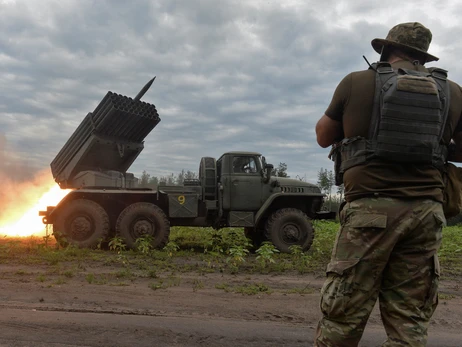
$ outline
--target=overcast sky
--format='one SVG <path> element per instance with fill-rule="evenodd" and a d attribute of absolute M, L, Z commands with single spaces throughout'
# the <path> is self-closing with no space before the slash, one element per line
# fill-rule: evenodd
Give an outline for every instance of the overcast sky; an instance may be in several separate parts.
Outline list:
<path fill-rule="evenodd" d="M 142 100 L 155 104 L 162 120 L 145 139 L 145 149 L 129 170 L 139 176 L 144 169 L 155 177 L 186 170 L 197 171 L 201 156 L 218 157 L 227 150 L 261 151 L 272 164 L 287 163 L 289 176 L 305 177 L 309 182 L 316 182 L 319 168 L 332 169 L 332 163 L 327 159 L 328 149 L 322 149 L 316 144 L 314 126 L 327 107 L 338 82 L 349 72 L 367 68 L 363 55 L 371 62 L 379 59 L 369 42 L 375 38 L 385 38 L 390 28 L 400 22 L 419 21 L 433 31 L 433 40 L 429 51 L 441 60 L 428 66 L 447 68 L 451 79 L 460 83 L 462 79 L 462 23 L 462 4 L 455 1 L 387 1 L 355 0 L 348 1 L 288 0 L 136 0 L 0 0 L 0 147 L 5 147 L 2 164 L 14 167 L 16 177 L 49 168 L 49 164 L 87 113 L 93 110 L 108 91 L 134 97 L 151 77 L 158 77 Z"/>

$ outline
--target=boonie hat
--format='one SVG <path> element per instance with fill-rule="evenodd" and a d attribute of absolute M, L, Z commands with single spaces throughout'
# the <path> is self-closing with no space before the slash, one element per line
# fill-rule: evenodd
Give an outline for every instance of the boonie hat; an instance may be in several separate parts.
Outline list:
<path fill-rule="evenodd" d="M 420 23 L 416 22 L 412 22 L 408 23 L 402 23 L 395 26 L 390 30 L 385 40 L 377 38 L 371 41 L 371 44 L 375 51 L 380 54 L 384 46 L 390 45 L 405 50 L 403 51 L 417 52 L 423 54 L 426 58 L 426 62 L 435 61 L 440 59 L 427 52 L 432 39 L 432 35 L 431 31 Z"/>

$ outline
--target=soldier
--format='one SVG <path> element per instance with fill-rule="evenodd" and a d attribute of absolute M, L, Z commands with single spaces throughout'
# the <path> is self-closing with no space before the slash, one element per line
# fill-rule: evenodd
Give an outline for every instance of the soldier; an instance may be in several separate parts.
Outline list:
<path fill-rule="evenodd" d="M 363 71 L 350 73 L 338 85 L 328 108 L 316 125 L 317 143 L 324 148 L 335 143 L 341 163 L 335 165 L 343 179 L 346 200 L 339 214 L 341 225 L 326 272 L 327 278 L 321 292 L 320 308 L 323 314 L 317 328 L 315 346 L 358 346 L 369 316 L 378 298 L 382 320 L 388 337 L 383 346 L 426 346 L 427 328 L 438 302 L 437 293 L 440 272 L 437 255 L 446 221 L 442 206 L 443 198 L 443 173 L 445 160 L 456 161 L 462 152 L 462 91 L 460 86 L 446 78 L 447 70 L 427 68 L 423 64 L 439 59 L 427 52 L 432 38 L 431 31 L 419 23 L 404 23 L 397 25 L 390 30 L 386 39 L 374 39 L 371 43 L 375 51 L 381 55 L 380 62 Z M 447 147 L 452 139 L 456 144 L 456 153 L 448 158 Z"/>

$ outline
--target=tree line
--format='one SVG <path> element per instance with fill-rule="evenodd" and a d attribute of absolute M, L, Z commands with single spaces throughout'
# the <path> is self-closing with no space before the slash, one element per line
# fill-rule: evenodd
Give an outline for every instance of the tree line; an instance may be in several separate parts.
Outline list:
<path fill-rule="evenodd" d="M 149 188 L 156 189 L 159 184 L 168 185 L 183 185 L 185 180 L 198 179 L 199 177 L 197 173 L 192 171 L 183 169 L 180 173 L 176 174 L 172 173 L 166 176 L 152 176 L 144 170 L 140 178 L 139 179 L 138 186 L 144 188 Z"/>
<path fill-rule="evenodd" d="M 324 204 L 323 209 L 333 211 L 337 211 L 343 200 L 344 189 L 343 185 L 336 187 L 335 184 L 335 177 L 333 171 L 322 168 L 318 171 L 318 177 L 317 184 L 321 191 L 326 197 Z M 185 180 L 199 179 L 198 173 L 190 170 L 183 170 L 177 174 L 171 173 L 170 175 L 162 176 L 153 176 L 144 170 L 138 182 L 139 187 L 156 189 L 160 185 L 183 185 Z M 280 162 L 272 171 L 272 176 L 279 177 L 290 177 L 287 173 L 287 163 Z"/>
<path fill-rule="evenodd" d="M 333 171 L 321 168 L 318 172 L 318 179 L 317 184 L 321 190 L 327 197 L 324 203 L 323 209 L 333 211 L 337 211 L 344 199 L 344 188 L 343 184 L 339 186 L 335 186 L 335 177 Z"/>
<path fill-rule="evenodd" d="M 156 189 L 160 185 L 183 185 L 185 180 L 198 179 L 199 177 L 198 173 L 190 170 L 184 170 L 177 174 L 172 173 L 166 176 L 153 176 L 144 170 L 138 182 L 138 186 L 144 188 L 149 188 Z M 287 164 L 280 162 L 279 165 L 272 170 L 272 176 L 281 177 L 289 177 L 287 174 Z"/>
<path fill-rule="evenodd" d="M 326 197 L 323 207 L 324 210 L 337 211 L 343 200 L 344 189 L 343 185 L 336 187 L 335 184 L 335 177 L 333 171 L 322 168 L 318 172 L 318 177 L 317 184 L 321 191 Z M 156 189 L 160 184 L 165 185 L 183 185 L 185 180 L 199 179 L 198 173 L 190 170 L 183 170 L 177 174 L 171 173 L 170 175 L 162 176 L 153 176 L 146 171 L 143 171 L 138 183 L 139 187 Z M 272 171 L 272 176 L 279 177 L 290 177 L 287 173 L 287 163 L 280 162 Z"/>
<path fill-rule="evenodd" d="M 337 186 L 335 191 L 335 177 L 333 171 L 321 168 L 318 173 L 318 179 L 317 184 L 321 190 L 327 197 L 322 208 L 325 210 L 334 211 L 338 212 L 340 205 L 344 199 L 344 188 L 343 183 L 341 186 Z M 447 226 L 462 225 L 462 213 L 458 215 L 447 220 Z"/>

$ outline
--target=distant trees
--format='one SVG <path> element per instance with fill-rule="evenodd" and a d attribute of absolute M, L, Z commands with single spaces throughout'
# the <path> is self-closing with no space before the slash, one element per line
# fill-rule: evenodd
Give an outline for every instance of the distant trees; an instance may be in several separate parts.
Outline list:
<path fill-rule="evenodd" d="M 344 193 L 344 186 L 343 184 L 337 187 L 337 193 L 339 196 L 341 201 L 342 199 L 343 201 Z"/>
<path fill-rule="evenodd" d="M 184 182 L 184 180 L 197 179 L 198 179 L 198 175 L 196 173 L 189 170 L 185 171 L 184 169 L 178 174 L 177 178 L 176 176 L 175 184 L 182 185 Z"/>
<path fill-rule="evenodd" d="M 142 173 L 139 179 L 138 184 L 139 187 L 156 189 L 159 184 L 176 185 L 183 185 L 185 180 L 195 179 L 199 179 L 198 173 L 188 170 L 182 170 L 177 174 L 171 173 L 170 175 L 158 177 L 156 176 L 151 176 L 145 169 Z M 279 177 L 289 177 L 287 173 L 287 164 L 280 162 L 278 166 L 272 170 L 272 175 Z"/>
<path fill-rule="evenodd" d="M 321 168 L 318 172 L 318 179 L 317 183 L 322 193 L 327 194 L 327 199 L 324 204 L 323 208 L 332 211 L 337 211 L 340 205 L 343 200 L 344 188 L 343 184 L 337 187 L 337 191 L 335 195 L 332 194 L 333 187 L 335 186 L 335 177 L 333 171 Z"/>
<path fill-rule="evenodd" d="M 139 178 L 138 185 L 141 187 L 148 187 L 149 182 L 150 178 L 150 174 L 149 174 L 144 170 L 142 173 L 141 177 Z"/>
<path fill-rule="evenodd" d="M 197 173 L 193 172 L 189 170 L 185 171 L 184 168 L 181 172 L 176 175 L 172 172 L 170 175 L 158 177 L 156 176 L 152 176 L 144 170 L 138 182 L 138 186 L 144 188 L 149 188 L 156 189 L 159 184 L 174 185 L 182 185 L 185 179 L 197 179 L 198 177 Z"/>
<path fill-rule="evenodd" d="M 287 174 L 287 164 L 285 163 L 280 162 L 278 166 L 277 167 L 272 169 L 272 173 L 271 171 L 272 176 L 281 177 L 289 177 Z"/>
<path fill-rule="evenodd" d="M 332 192 L 332 187 L 333 187 L 335 183 L 334 176 L 332 170 L 329 171 L 326 169 L 321 168 L 318 173 L 318 179 L 317 183 L 320 188 L 322 192 L 330 197 Z"/>

